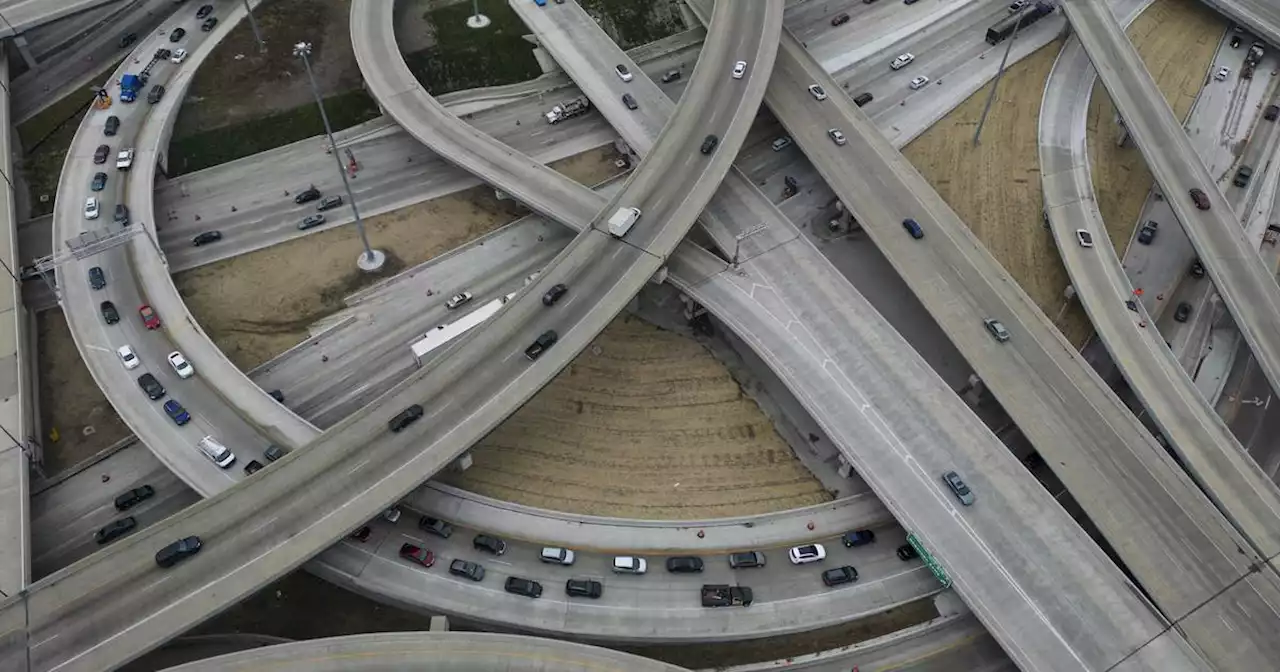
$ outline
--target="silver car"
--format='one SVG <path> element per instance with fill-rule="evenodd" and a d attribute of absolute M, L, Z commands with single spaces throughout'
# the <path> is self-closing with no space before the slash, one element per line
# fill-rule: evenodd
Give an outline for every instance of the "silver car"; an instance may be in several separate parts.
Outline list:
<path fill-rule="evenodd" d="M 975 500 L 973 493 L 956 471 L 950 471 L 943 474 L 942 478 L 956 497 L 957 497 L 964 506 L 969 506 L 973 504 Z"/>

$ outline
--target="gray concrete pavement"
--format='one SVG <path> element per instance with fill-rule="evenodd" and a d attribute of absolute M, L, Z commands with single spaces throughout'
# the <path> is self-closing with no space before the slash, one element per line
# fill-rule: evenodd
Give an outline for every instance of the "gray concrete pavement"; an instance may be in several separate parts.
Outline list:
<path fill-rule="evenodd" d="M 1208 5 L 1218 10 L 1241 25 L 1246 26 L 1258 34 L 1272 46 L 1280 44 L 1280 7 L 1268 0 L 1202 0 Z"/>
<path fill-rule="evenodd" d="M 0 5 L 0 15 L 3 19 L 0 29 L 0 38 L 16 35 L 47 22 L 54 21 L 72 14 L 112 2 L 114 0 L 4 0 Z"/>

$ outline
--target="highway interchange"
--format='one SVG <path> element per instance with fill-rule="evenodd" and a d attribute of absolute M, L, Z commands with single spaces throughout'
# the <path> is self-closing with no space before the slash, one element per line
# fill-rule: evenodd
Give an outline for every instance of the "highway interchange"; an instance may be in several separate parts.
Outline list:
<path fill-rule="evenodd" d="M 866 353 L 853 352 L 833 342 L 831 335 L 859 334 L 868 314 L 875 314 L 867 307 L 857 307 L 862 298 L 840 278 L 825 278 L 823 274 L 834 275 L 817 253 L 805 251 L 804 240 L 738 172 L 727 167 L 736 152 L 730 151 L 745 140 L 750 115 L 739 114 L 740 108 L 754 110 L 760 99 L 755 100 L 755 105 L 735 104 L 732 94 L 719 93 L 717 86 L 734 86 L 729 78 L 724 76 L 729 64 L 738 57 L 711 50 L 712 44 L 724 48 L 723 38 L 716 43 L 714 29 L 694 77 L 702 73 L 704 84 L 698 91 L 723 105 L 728 117 L 715 126 L 731 128 L 729 134 L 720 134 L 723 141 L 713 160 L 722 170 L 729 170 L 729 178 L 721 187 L 722 206 L 713 201 L 709 211 L 703 213 L 703 225 L 726 255 L 741 242 L 744 262 L 734 273 L 725 273 L 723 260 L 717 259 L 712 254 L 685 243 L 676 254 L 668 256 L 692 223 L 692 217 L 702 210 L 711 189 L 720 184 L 722 175 L 717 175 L 714 170 L 698 170 L 698 157 L 686 150 L 696 144 L 697 132 L 691 132 L 694 122 L 666 124 L 671 108 L 663 109 L 667 97 L 641 74 L 635 90 L 641 90 L 640 84 L 651 87 L 641 96 L 642 112 L 639 125 L 629 126 L 625 120 L 617 120 L 617 113 L 622 111 L 617 103 L 617 81 L 609 72 L 608 58 L 594 68 L 576 72 L 565 64 L 578 83 L 603 106 L 605 114 L 637 153 L 647 155 L 651 147 L 655 156 L 646 158 L 624 185 L 619 195 L 606 200 L 564 179 L 549 179 L 537 160 L 522 157 L 487 138 L 482 132 L 464 132 L 448 137 L 448 132 L 470 128 L 461 124 L 430 124 L 427 120 L 450 116 L 419 88 L 406 86 L 402 77 L 398 85 L 395 81 L 370 82 L 371 88 L 388 110 L 411 133 L 441 153 L 515 196 L 540 212 L 576 228 L 585 228 L 586 233 L 559 254 L 551 267 L 521 295 L 536 298 L 556 277 L 578 277 L 574 282 L 616 291 L 625 301 L 652 274 L 662 268 L 661 260 L 668 260 L 669 279 L 743 335 L 752 334 L 747 340 L 763 355 L 782 369 L 790 369 L 791 377 L 787 381 L 843 449 L 855 443 L 855 438 L 865 437 L 866 428 L 838 426 L 839 404 L 831 406 L 829 398 L 820 400 L 812 396 L 823 388 L 814 383 L 829 376 L 823 372 L 828 366 L 851 367 L 843 376 L 865 385 L 870 372 L 863 365 L 853 364 Z M 58 594 L 69 596 L 78 611 L 57 624 L 62 632 L 36 643 L 60 639 L 64 632 L 71 636 L 57 643 L 58 652 L 40 660 L 42 664 L 55 664 L 60 659 L 70 663 L 59 669 L 76 669 L 78 647 L 87 647 L 103 660 L 125 660 L 183 629 L 183 625 L 199 621 L 209 608 L 250 591 L 252 587 L 304 560 L 375 513 L 389 500 L 388 495 L 403 494 L 469 444 L 450 429 L 434 425 L 432 428 L 418 427 L 416 439 L 428 436 L 441 439 L 436 446 L 431 440 L 422 442 L 430 449 L 410 449 L 400 437 L 378 442 L 376 452 L 366 449 L 368 459 L 354 466 L 348 475 L 356 474 L 357 479 L 347 478 L 327 494 L 340 508 L 322 517 L 325 529 L 316 529 L 315 523 L 300 526 L 307 513 L 304 502 L 311 502 L 314 497 L 307 495 L 271 510 L 280 514 L 253 530 L 260 533 L 265 525 L 268 533 L 236 547 L 234 523 L 226 514 L 238 511 L 248 521 L 263 508 L 263 503 L 277 501 L 288 483 L 311 483 L 312 487 L 329 477 L 323 468 L 342 469 L 342 444 L 358 443 L 375 432 L 388 413 L 382 416 L 365 409 L 337 424 L 335 428 L 299 454 L 282 461 L 255 480 L 251 487 L 238 487 L 180 514 L 178 520 L 169 519 L 54 577 L 55 592 L 31 590 L 27 608 L 36 616 L 32 618 L 32 630 L 47 622 L 48 615 L 61 615 Z M 941 446 L 948 442 L 944 435 L 955 441 L 963 430 L 970 432 L 970 439 L 957 441 L 962 446 L 992 444 L 984 449 L 981 471 L 974 467 L 963 470 L 983 495 L 984 509 L 964 512 L 967 525 L 988 526 L 983 534 L 991 535 L 1000 527 L 1023 542 L 1037 533 L 1048 533 L 1054 537 L 1048 542 L 1056 548 L 1066 547 L 1081 553 L 1070 555 L 1063 551 L 1055 568 L 1052 563 L 1043 563 L 1032 571 L 1042 571 L 1062 583 L 1079 570 L 1079 596 L 1097 591 L 1093 598 L 1080 601 L 1060 612 L 1053 611 L 1045 623 L 1049 625 L 1058 618 L 1068 618 L 1067 611 L 1111 602 L 1083 621 L 1097 629 L 1090 633 L 1079 632 L 1072 635 L 1074 641 L 1069 642 L 1057 635 L 1044 638 L 1034 633 L 1036 619 L 1018 616 L 1015 606 L 1000 600 L 1000 609 L 985 608 L 979 595 L 1000 589 L 997 584 L 1009 580 L 1009 588 L 1017 585 L 1042 584 L 1045 579 L 1031 579 L 1030 576 L 1007 577 L 1008 567 L 999 570 L 1007 575 L 996 583 L 980 581 L 972 584 L 983 571 L 977 565 L 996 560 L 989 555 L 979 562 L 981 555 L 987 554 L 963 550 L 964 540 L 953 534 L 958 530 L 953 524 L 950 529 L 919 518 L 931 515 L 929 509 L 902 508 L 918 506 L 915 502 L 903 503 L 888 483 L 906 483 L 917 479 L 941 499 L 941 503 L 955 514 L 948 494 L 937 484 L 934 472 L 946 467 L 926 469 L 922 475 L 895 474 L 888 482 L 880 482 L 875 475 L 893 474 L 893 465 L 875 463 L 877 457 L 845 450 L 861 474 L 876 488 L 877 492 L 899 519 L 916 521 L 908 528 L 924 532 L 923 536 L 937 546 L 936 553 L 955 574 L 957 585 L 986 625 L 993 630 L 1010 655 L 1026 669 L 1073 669 L 1075 662 L 1093 668 L 1095 665 L 1109 665 L 1124 660 L 1124 669 L 1180 669 L 1183 664 L 1187 670 L 1199 665 L 1199 656 L 1220 669 L 1231 669 L 1231 665 L 1243 666 L 1240 669 L 1259 669 L 1277 657 L 1262 642 L 1268 632 L 1275 632 L 1264 621 L 1256 621 L 1274 603 L 1271 572 L 1248 579 L 1224 598 L 1213 601 L 1223 611 L 1200 610 L 1182 624 L 1196 653 L 1171 632 L 1159 630 L 1159 618 L 1149 618 L 1139 600 L 1114 600 L 1126 591 L 1118 587 L 1124 580 L 1105 558 L 1068 522 L 1065 526 L 1059 520 L 1065 517 L 1052 503 L 1047 508 L 1042 504 L 1032 503 L 1046 499 L 1033 482 L 1029 492 L 1018 483 L 1030 479 L 995 440 L 981 437 L 989 434 L 985 428 L 960 429 L 977 421 L 967 418 L 969 411 L 958 404 L 945 421 L 937 408 L 922 412 L 939 416 L 937 422 L 946 422 L 946 429 L 931 429 L 935 437 L 926 443 Z M 182 572 L 193 579 L 201 566 L 206 574 L 212 571 L 226 573 L 219 580 L 225 590 L 215 601 L 187 593 L 167 578 L 163 593 L 154 593 L 147 600 L 152 604 L 157 595 L 172 598 L 175 611 L 183 616 L 165 624 L 155 624 L 146 633 L 124 632 L 102 644 L 104 623 L 100 617 L 95 624 L 93 611 L 96 602 L 105 609 L 90 589 L 96 589 L 100 595 L 127 579 L 137 581 L 140 577 L 122 571 L 114 576 L 105 566 L 136 558 L 135 566 L 149 563 L 148 553 L 158 545 L 152 538 L 169 528 L 185 530 L 210 529 L 213 533 L 200 535 L 219 542 L 168 576 Z M 393 412 L 404 405 L 400 400 L 420 398 L 425 392 L 429 398 L 442 393 L 446 384 L 452 383 L 448 403 L 460 409 L 474 402 L 477 412 L 457 419 L 474 434 L 475 428 L 499 419 L 504 411 L 482 402 L 492 396 L 490 390 L 506 390 L 505 400 L 520 400 L 538 388 L 537 375 L 523 374 L 513 381 L 503 379 L 503 372 L 459 377 L 469 363 L 487 361 L 484 349 L 508 347 L 517 352 L 523 350 L 524 342 L 513 342 L 506 334 L 517 330 L 504 324 L 530 320 L 546 324 L 545 316 L 537 315 L 537 310 L 519 299 L 496 319 L 486 333 L 467 340 L 452 349 L 434 366 L 397 385 L 373 405 Z M 754 86 L 786 124 L 790 111 L 808 104 L 803 87 L 793 82 L 819 81 L 835 95 L 831 102 L 840 113 L 838 118 L 852 130 L 852 151 L 866 141 L 877 160 L 894 161 L 893 156 L 905 166 L 905 161 L 890 148 L 887 152 L 875 144 L 885 142 L 816 64 L 811 63 L 803 49 L 789 34 L 782 35 L 776 68 L 763 68 L 767 72 L 757 77 L 753 67 L 745 82 Z M 1208 507 L 1203 496 L 1188 489 L 1189 480 L 1171 470 L 1161 451 L 1154 450 L 1162 482 L 1176 484 L 1172 490 L 1181 503 L 1167 505 L 1171 512 L 1179 511 L 1189 517 L 1187 523 L 1170 522 L 1163 530 L 1166 535 L 1171 527 L 1215 541 L 1195 541 L 1190 537 L 1181 542 L 1189 549 L 1193 545 L 1221 549 L 1225 564 L 1219 566 L 1217 575 L 1205 574 L 1209 590 L 1234 576 L 1248 573 L 1248 561 L 1227 556 L 1236 533 L 1221 521 L 1221 516 Z M 643 208 L 646 213 L 657 212 L 667 226 L 656 232 L 646 230 L 640 238 L 633 234 L 626 241 L 632 245 L 608 245 L 608 238 L 590 225 L 592 219 L 607 218 L 615 207 L 605 203 L 645 202 L 644 191 L 656 189 L 651 184 L 656 176 L 667 176 L 672 170 L 692 171 L 689 179 L 671 181 L 690 189 L 691 193 L 703 193 L 701 202 L 685 207 L 685 200 L 667 202 L 665 198 L 658 198 L 653 206 Z M 1004 404 L 1017 418 L 1017 401 L 1022 397 L 1013 382 L 1000 383 L 1002 371 L 983 366 L 994 358 L 990 355 L 1002 346 L 993 345 L 972 316 L 996 313 L 983 310 L 956 311 L 956 306 L 935 307 L 929 301 L 928 293 L 912 286 Z M 1075 387 L 1083 397 L 1093 394 L 1100 399 L 1077 407 L 1099 413 L 1112 413 L 1119 421 L 1102 423 L 1116 431 L 1116 450 L 1122 453 L 1127 447 L 1150 449 L 1155 444 L 1080 362 L 1052 366 L 1019 363 L 1017 369 L 1007 372 L 1009 382 L 1029 371 L 1061 369 L 1064 375 L 1083 376 L 1084 387 L 1098 389 L 1098 393 L 1081 391 L 1079 383 L 1059 387 L 1064 390 Z M 371 60 L 359 47 L 361 34 L 390 25 L 389 18 L 377 19 L 375 11 L 362 11 L 369 6 L 359 2 L 352 4 L 353 41 L 366 72 L 407 74 L 403 61 L 394 49 L 394 40 L 384 38 L 364 42 L 386 49 L 389 43 L 392 51 Z M 550 352 L 566 362 L 567 356 L 586 345 L 595 330 L 603 326 L 601 315 L 607 313 L 610 318 L 621 302 L 612 299 L 600 302 L 599 306 L 561 304 L 571 319 L 579 320 L 567 332 L 562 332 L 560 344 Z M 1034 332 L 1038 328 L 1048 334 L 1048 339 L 1034 338 L 1032 343 L 1015 340 L 1018 348 L 1040 348 L 1048 358 L 1062 361 L 1074 358 L 1069 349 L 1045 348 L 1037 343 L 1055 343 L 1062 340 L 1050 327 L 1033 327 L 1034 323 L 1047 324 L 1025 296 L 1003 299 L 1006 308 L 1020 304 L 1014 311 L 1025 311 L 1032 318 L 1016 322 L 1010 313 L 1001 314 L 1001 320 L 1013 327 L 1016 339 L 1021 331 Z M 797 362 L 793 344 L 786 342 L 797 335 L 778 331 L 779 323 L 742 320 L 754 310 L 742 308 L 755 302 L 766 313 L 795 315 L 791 319 L 799 318 L 811 333 L 807 335 L 821 352 L 830 352 L 833 360 L 821 361 L 803 357 Z M 892 242 L 880 243 L 874 224 L 892 217 L 883 216 L 875 209 L 886 207 L 884 192 L 857 195 L 857 190 L 867 188 L 856 181 L 868 176 L 845 168 L 846 172 L 855 178 L 852 185 L 842 186 L 840 179 L 828 180 L 841 193 L 842 187 L 850 193 L 845 202 L 855 206 L 855 212 L 893 262 Z M 136 238 L 128 245 L 148 296 L 154 300 L 172 285 L 150 242 Z M 308 429 L 300 418 L 292 428 L 273 423 L 272 417 L 284 417 L 287 423 L 289 414 L 261 408 L 245 410 L 260 403 L 236 403 L 238 412 L 246 415 L 247 424 L 272 432 L 290 445 L 303 445 Z M 808 120 L 808 136 L 802 125 L 791 130 L 824 177 L 832 176 L 823 168 L 840 169 L 839 159 L 825 156 L 833 153 L 821 125 Z M 1047 448 L 1071 433 L 1071 427 L 1049 424 L 1057 415 L 1050 404 L 1042 405 L 1050 410 L 1029 409 L 1027 417 L 1046 423 L 1040 427 L 1026 421 L 1021 423 L 1036 445 L 1047 458 L 1053 453 Z M 168 135 L 173 118 L 166 113 L 177 105 L 159 106 L 160 114 L 154 115 L 134 131 L 140 138 L 139 147 L 148 151 Z M 901 376 L 887 374 L 883 363 L 879 374 L 885 381 L 898 378 L 884 397 L 901 396 L 903 389 L 915 389 L 945 406 L 952 404 L 944 398 L 950 393 L 929 392 L 929 385 L 919 385 L 932 377 L 923 363 L 911 364 L 919 368 L 917 381 L 900 381 Z M 152 204 L 150 172 L 155 164 L 151 161 L 143 161 L 147 169 L 134 173 L 144 178 L 129 180 L 129 202 L 142 205 L 146 213 Z M 1248 621 L 1255 622 L 1259 630 L 1244 640 L 1256 642 L 1257 648 L 1241 647 L 1227 639 L 1215 642 L 1214 628 L 1221 626 L 1206 622 L 1219 620 L 1229 631 Z M 932 195 L 929 205 L 917 205 L 916 210 L 933 213 L 930 234 L 939 234 L 949 210 L 926 185 L 906 187 L 907 193 Z M 882 343 L 896 339 L 889 327 L 868 327 L 885 332 L 860 342 L 866 350 L 885 349 L 883 362 L 894 362 L 893 368 L 907 365 L 911 358 L 891 353 Z M 1167 613 L 1186 614 L 1186 609 L 1164 604 L 1159 592 L 1140 571 L 1141 555 L 1121 555 Z M 183 344 L 183 351 L 203 347 L 198 341 L 206 339 L 192 320 L 182 328 L 189 332 L 169 335 Z M 392 471 L 376 491 L 362 490 L 356 480 L 371 478 L 374 469 L 383 468 L 372 461 L 380 462 Z M 78 285 L 79 301 L 86 318 L 97 317 L 85 295 L 87 290 L 77 283 L 68 283 L 63 298 L 64 303 L 76 300 L 70 285 Z M 584 256 L 604 256 L 609 269 L 625 280 L 609 281 L 610 274 L 596 270 L 588 262 L 573 259 L 576 253 Z M 1184 582 L 1179 588 L 1188 589 L 1186 595 L 1171 593 L 1171 599 L 1193 602 L 1208 595 L 1206 590 Z M 827 319 L 847 306 L 850 311 L 847 324 L 811 326 L 818 315 Z M 772 54 L 771 39 L 760 40 L 760 50 L 749 61 L 768 65 Z M 767 222 L 766 234 L 740 240 L 752 218 Z M 62 220 L 74 220 L 82 203 L 72 201 L 64 208 L 65 199 L 58 200 Z M 1001 510 L 1000 493 L 1019 488 L 1017 508 Z M 895 433 L 901 432 L 903 428 L 920 422 L 920 418 L 905 419 L 892 414 L 887 418 Z M 63 175 L 64 182 L 72 180 L 83 185 L 92 171 L 81 168 L 81 173 L 68 170 Z M 571 12 L 581 13 L 575 5 L 562 8 L 549 8 L 546 14 L 550 18 L 573 16 Z M 215 389 L 240 383 L 232 378 L 245 378 L 237 372 L 213 380 Z M 253 577 L 238 576 L 228 568 L 256 565 L 267 572 L 256 571 Z M 543 365 L 544 359 L 532 368 L 544 379 L 555 370 L 554 362 Z M 1027 603 L 1038 612 L 1054 598 L 1046 594 L 1037 594 L 1034 602 Z M 478 147 L 490 152 L 487 163 L 468 163 Z M 959 320 L 968 320 L 967 328 L 949 329 L 949 312 Z M 291 526 L 302 531 L 291 539 L 290 548 L 284 548 L 280 541 L 289 537 L 285 530 Z M 794 278 L 796 266 L 811 268 L 816 272 L 812 277 Z M 575 632 L 573 623 L 558 623 L 556 628 L 545 629 L 548 632 Z M 128 266 L 107 267 L 112 277 L 129 275 Z M 747 40 L 766 33 L 734 30 L 736 38 Z M 1237 617 L 1237 608 L 1253 612 L 1234 626 L 1227 621 Z M 186 308 L 170 304 L 161 314 L 182 315 Z M 968 233 L 953 214 L 948 215 L 954 222 L 947 231 Z M 949 454 L 939 464 L 964 465 L 964 460 Z M 1010 522 L 1020 518 L 1036 530 L 1009 527 Z M 256 549 L 264 553 L 248 563 L 243 562 L 243 555 Z M 822 287 L 829 291 L 806 297 L 803 288 Z M 221 355 L 212 352 L 195 360 L 200 364 L 213 361 Z M 183 76 L 189 78 L 190 70 L 178 74 L 175 88 L 180 91 L 184 84 Z M 278 491 L 266 496 L 266 481 L 272 479 Z M 1254 544 L 1268 548 L 1256 535 L 1244 532 Z M 429 418 L 448 407 L 429 405 Z M 132 304 L 123 303 L 126 321 L 131 321 Z M 1258 488 L 1258 495 L 1268 498 L 1274 487 Z M 135 322 L 132 330 L 142 339 L 148 337 Z M 673 127 L 685 129 L 685 135 L 671 138 Z M 661 217 L 662 203 L 671 209 L 672 217 Z M 992 567 L 1007 563 L 1012 554 L 1002 552 L 1002 559 Z M 246 422 L 238 417 L 225 418 L 227 425 Z M 1262 612 L 1249 606 L 1251 600 L 1261 600 Z M 913 442 L 913 458 L 920 459 L 919 443 Z M 1118 506 L 1120 510 L 1141 509 L 1134 503 Z M 955 287 L 974 287 L 972 282 L 954 281 Z M 1046 438 L 1037 442 L 1033 430 L 1042 430 Z M 1097 440 L 1097 437 L 1079 438 L 1080 446 Z M 1018 544 L 1000 544 L 1007 552 L 1016 549 Z M 692 633 L 692 637 L 708 637 L 706 630 Z M 780 73 L 786 74 L 791 84 L 781 84 Z M 96 139 L 85 139 L 86 149 L 96 144 Z M 596 49 L 593 53 L 605 53 L 612 44 Z M 12 625 L 14 609 L 4 612 Z M 1211 272 L 1216 263 L 1211 257 L 1206 258 Z M 1135 521 L 1155 514 L 1134 514 Z M 688 118 L 708 116 L 686 111 Z M 875 407 L 883 415 L 885 408 L 880 401 Z M 575 60 L 581 66 L 590 60 L 584 57 Z M 256 387 L 257 400 L 267 395 Z M 801 627 L 797 624 L 783 624 L 782 629 Z M 973 244 L 979 258 L 986 253 Z M 358 492 L 359 496 L 345 501 L 342 498 Z M 711 107 L 708 102 L 701 102 L 699 110 Z M 1139 529 L 1141 524 L 1118 522 Z M 1156 546 L 1167 539 L 1152 538 Z M 903 342 L 895 347 L 910 352 Z M 265 401 L 265 407 L 284 407 Z M 1010 284 L 1005 288 L 1017 294 L 1017 289 Z M 686 106 L 674 107 L 678 116 Z M 889 175 L 899 171 L 889 168 L 883 169 Z M 140 220 L 154 224 L 154 216 Z M 218 503 L 220 516 L 211 512 Z M 625 639 L 616 630 L 612 638 Z M 1159 509 L 1154 502 L 1146 502 L 1150 508 Z M 526 14 L 532 7 L 517 7 Z M 211 427 L 221 427 L 221 422 L 210 422 Z M 903 272 L 910 285 L 912 274 Z M 849 390 L 860 396 L 868 391 Z M 408 459 L 392 458 L 398 452 Z M 152 576 L 159 573 L 154 568 L 147 570 Z M 950 236 L 934 235 L 929 241 Z M 220 403 L 211 403 L 209 408 L 222 407 Z M 54 231 L 58 231 L 58 217 L 55 217 Z M 527 327 L 518 333 L 535 332 Z M 103 364 L 114 362 L 106 355 Z M 923 180 L 916 174 L 914 179 L 923 185 Z M 773 70 L 773 80 L 768 79 L 768 71 Z M 834 327 L 829 336 L 823 329 Z M 1080 625 L 1079 621 L 1069 629 L 1073 631 Z M 136 388 L 128 392 L 137 398 Z M 900 271 L 907 267 L 895 262 Z M 605 101 L 610 101 L 615 109 L 611 110 Z M 819 368 L 805 371 L 815 363 Z M 927 404 L 914 410 L 919 414 Z M 75 192 L 75 189 L 64 189 L 63 193 Z M 780 24 L 780 11 L 774 25 Z M 1229 505 L 1223 511 L 1230 517 Z M 223 536 L 217 536 L 216 530 L 223 530 Z M 740 46 L 733 53 L 744 53 Z M 754 632 L 765 632 L 759 625 Z M 614 89 L 603 96 L 600 91 Z M 787 283 L 794 282 L 796 286 L 788 288 Z M 966 347 L 966 338 L 974 344 Z M 1014 635 L 1019 628 L 1029 628 Z M 767 80 L 769 92 L 763 90 Z M 1028 514 L 1029 509 L 1037 512 L 1035 515 Z M 1015 573 L 1031 568 L 1021 567 Z M 709 59 L 715 66 L 705 65 Z M 664 127 L 666 135 L 658 135 Z M 199 58 L 192 58 L 192 67 Z M 95 584 L 96 580 L 110 585 Z M 1016 637 L 1018 646 L 1011 645 Z M 747 21 L 750 17 L 735 17 Z M 579 22 L 578 28 L 588 27 Z M 149 264 L 144 257 L 152 257 Z M 1247 465 L 1240 465 L 1238 469 L 1245 469 Z M 1043 552 L 1029 555 L 1043 556 Z M 556 275 L 557 270 L 567 275 Z M 5 654 L 15 655 L 10 649 Z M 179 96 L 168 99 L 175 102 Z M 85 624 L 76 629 L 76 623 Z M 612 249 L 611 255 L 603 252 Z M 1155 640 L 1143 647 L 1148 640 Z"/>

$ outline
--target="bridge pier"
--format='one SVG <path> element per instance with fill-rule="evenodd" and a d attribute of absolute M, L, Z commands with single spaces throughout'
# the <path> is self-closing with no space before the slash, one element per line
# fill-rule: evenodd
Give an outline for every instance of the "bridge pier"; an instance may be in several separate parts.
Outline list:
<path fill-rule="evenodd" d="M 24 35 L 18 35 L 12 38 L 13 43 L 24 62 L 29 69 L 35 69 L 39 64 L 34 54 L 31 50 L 29 44 Z"/>

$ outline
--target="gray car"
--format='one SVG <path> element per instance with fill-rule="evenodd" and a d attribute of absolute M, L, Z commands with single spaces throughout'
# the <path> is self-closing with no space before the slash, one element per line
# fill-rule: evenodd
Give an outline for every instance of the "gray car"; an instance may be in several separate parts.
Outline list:
<path fill-rule="evenodd" d="M 965 507 L 974 504 L 975 498 L 971 490 L 957 472 L 950 471 L 943 474 L 942 478 L 952 492 L 960 501 Z"/>
<path fill-rule="evenodd" d="M 320 225 L 325 222 L 325 216 L 322 214 L 314 214 L 305 218 L 299 223 L 297 228 L 300 230 L 306 230 Z"/>

